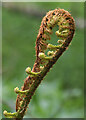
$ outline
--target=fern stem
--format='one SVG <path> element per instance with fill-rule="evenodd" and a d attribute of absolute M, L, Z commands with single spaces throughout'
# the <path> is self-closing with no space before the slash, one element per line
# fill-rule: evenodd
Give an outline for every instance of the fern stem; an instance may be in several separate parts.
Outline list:
<path fill-rule="evenodd" d="M 29 75 L 25 80 L 23 85 L 22 90 L 19 90 L 18 86 L 17 88 L 16 86 L 15 91 L 18 95 L 16 101 L 16 115 L 14 114 L 12 113 L 8 114 L 10 116 L 7 116 L 8 118 L 13 115 L 15 115 L 16 116 L 12 116 L 16 119 L 14 120 L 22 120 L 22 119 L 24 116 L 29 103 L 32 98 L 33 95 L 35 91 L 43 79 L 52 67 L 56 62 L 58 59 L 62 54 L 68 47 L 73 37 L 75 29 L 75 23 L 73 17 L 72 18 L 69 12 L 59 8 L 60 9 L 54 9 L 56 10 L 49 11 L 43 19 L 41 23 L 41 24 L 37 38 L 36 43 L 36 60 L 35 62 L 32 71 L 30 67 L 27 68 L 26 71 Z M 59 40 L 58 41 L 59 45 L 55 44 L 56 45 L 49 44 L 45 41 L 50 40 L 50 34 L 52 34 L 52 30 L 55 25 L 57 25 L 59 26 L 59 30 L 57 31 L 56 32 L 57 37 L 61 39 Z M 47 55 L 46 57 L 45 52 L 48 48 L 49 49 L 53 51 L 48 51 Z M 7 113 L 5 110 L 4 114 L 6 117 L 6 113 Z"/>

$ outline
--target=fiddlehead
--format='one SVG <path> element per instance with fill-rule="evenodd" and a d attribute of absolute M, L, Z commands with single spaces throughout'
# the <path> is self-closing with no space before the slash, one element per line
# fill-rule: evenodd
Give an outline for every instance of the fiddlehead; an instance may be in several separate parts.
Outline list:
<path fill-rule="evenodd" d="M 16 112 L 14 118 L 23 118 L 24 115 L 28 105 L 36 89 L 41 82 L 44 77 L 50 69 L 55 63 L 57 60 L 67 48 L 71 41 L 73 37 L 75 29 L 75 25 L 73 17 L 72 18 L 69 12 L 59 8 L 48 12 L 44 18 L 43 18 L 36 41 L 36 47 L 35 45 L 36 53 L 36 60 L 33 66 L 33 67 L 32 71 L 30 67 L 26 68 L 26 72 L 30 75 L 25 79 L 24 83 L 24 87 L 23 85 L 22 90 L 18 90 L 20 89 L 17 87 L 15 88 L 15 92 L 18 94 L 16 102 Z M 47 40 L 51 40 L 50 35 L 52 35 L 52 30 L 57 24 L 59 27 L 59 29 L 55 32 L 57 37 L 59 38 L 58 43 L 59 44 L 55 43 L 55 45 L 54 45 L 49 42 L 48 44 Z M 48 49 L 47 56 L 45 53 Z M 7 112 L 5 110 L 5 116 Z"/>

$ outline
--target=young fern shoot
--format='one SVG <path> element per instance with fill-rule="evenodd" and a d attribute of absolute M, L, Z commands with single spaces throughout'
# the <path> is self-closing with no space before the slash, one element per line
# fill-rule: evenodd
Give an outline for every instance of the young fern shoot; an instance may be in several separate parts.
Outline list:
<path fill-rule="evenodd" d="M 62 54 L 68 47 L 73 37 L 75 30 L 75 23 L 73 18 L 69 12 L 59 8 L 48 12 L 44 18 L 42 20 L 38 35 L 36 40 L 36 44 L 35 48 L 36 52 L 36 60 L 33 66 L 32 71 L 30 67 L 26 68 L 26 72 L 28 73 L 28 77 L 25 79 L 24 84 L 21 90 L 17 87 L 13 90 L 18 94 L 16 101 L 16 112 L 14 113 L 9 113 L 6 111 L 4 111 L 4 115 L 9 118 L 14 118 L 20 120 L 22 120 L 24 116 L 28 105 L 36 89 L 39 85 L 43 79 L 58 59 Z M 48 44 L 47 40 L 51 40 L 50 35 L 52 35 L 52 30 L 57 24 L 59 27 L 59 29 L 55 32 L 56 36 L 60 39 L 54 44 L 56 45 L 54 45 L 49 42 Z M 48 49 L 47 55 L 45 55 L 45 53 Z M 58 45 L 57 43 L 58 41 Z"/>

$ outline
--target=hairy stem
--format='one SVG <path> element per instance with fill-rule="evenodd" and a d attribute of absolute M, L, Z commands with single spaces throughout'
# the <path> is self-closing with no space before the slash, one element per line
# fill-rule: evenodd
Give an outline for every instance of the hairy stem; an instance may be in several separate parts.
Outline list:
<path fill-rule="evenodd" d="M 30 75 L 25 79 L 24 84 L 21 90 L 17 87 L 13 90 L 18 94 L 16 101 L 16 114 L 10 113 L 10 114 L 5 111 L 5 116 L 8 115 L 7 117 L 9 118 L 10 116 L 16 119 L 17 120 L 22 120 L 22 119 L 24 116 L 29 103 L 32 98 L 33 95 L 35 91 L 43 79 L 52 67 L 56 62 L 58 59 L 67 48 L 71 41 L 73 37 L 75 29 L 75 25 L 73 17 L 72 18 L 69 12 L 59 8 L 48 12 L 44 18 L 43 18 L 36 41 L 36 48 L 35 46 L 36 52 L 36 60 L 33 66 L 33 67 L 32 71 L 30 67 L 29 66 L 26 70 L 26 72 Z M 58 43 L 59 44 L 55 43 L 55 45 L 50 44 L 50 41 L 48 44 L 47 40 L 50 40 L 50 35 L 52 34 L 52 30 L 54 26 L 55 26 L 57 25 L 59 26 L 59 30 L 57 31 L 56 32 L 57 37 L 59 38 Z M 47 55 L 45 55 L 46 50 L 51 50 L 47 52 Z"/>

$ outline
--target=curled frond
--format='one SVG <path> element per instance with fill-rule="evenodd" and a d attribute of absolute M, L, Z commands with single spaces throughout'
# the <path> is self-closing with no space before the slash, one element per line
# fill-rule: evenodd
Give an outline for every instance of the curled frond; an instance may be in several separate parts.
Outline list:
<path fill-rule="evenodd" d="M 13 116 L 17 118 L 23 118 L 24 115 L 26 111 L 28 105 L 36 89 L 39 85 L 43 79 L 44 77 L 49 71 L 56 62 L 58 59 L 62 54 L 68 47 L 73 37 L 75 30 L 75 23 L 73 18 L 69 12 L 59 8 L 48 12 L 44 18 L 42 20 L 38 35 L 37 36 L 35 50 L 36 48 L 36 60 L 33 66 L 33 67 L 32 71 L 30 67 L 27 67 L 26 70 L 26 74 L 27 72 L 29 76 L 25 79 L 24 84 L 22 87 L 22 90 L 18 90 L 20 89 L 17 87 L 13 90 L 18 94 L 16 101 L 16 113 L 7 113 L 7 111 L 4 111 L 4 115 L 8 117 L 11 116 Z M 58 25 L 59 29 L 55 32 L 57 37 L 59 40 L 54 43 L 54 45 L 49 42 L 46 41 L 51 39 L 50 35 L 51 37 L 52 33 L 52 29 Z M 47 56 L 46 53 L 46 49 L 47 51 Z M 58 41 L 58 45 L 57 43 Z"/>

